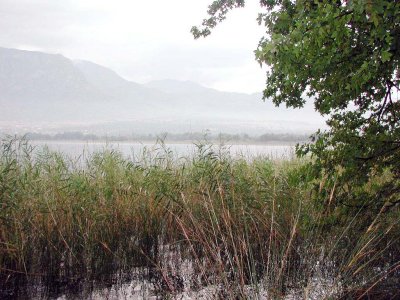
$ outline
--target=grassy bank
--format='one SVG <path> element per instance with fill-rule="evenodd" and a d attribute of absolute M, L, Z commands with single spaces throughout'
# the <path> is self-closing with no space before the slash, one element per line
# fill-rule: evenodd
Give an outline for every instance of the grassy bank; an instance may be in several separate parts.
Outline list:
<path fill-rule="evenodd" d="M 333 203 L 336 192 L 322 194 L 324 182 L 312 178 L 307 162 L 299 159 L 272 161 L 267 158 L 233 159 L 222 149 L 215 151 L 205 145 L 199 145 L 194 157 L 176 159 L 168 149 L 155 153 L 145 151 L 133 161 L 126 159 L 117 151 L 104 151 L 86 157 L 84 163 L 74 161 L 58 153 L 34 149 L 24 140 L 8 140 L 1 143 L 0 164 L 0 297 L 23 297 L 30 293 L 40 296 L 55 296 L 61 293 L 86 292 L 93 286 L 128 281 L 139 274 L 151 282 L 158 295 L 168 297 L 177 295 L 190 285 L 193 290 L 208 286 L 218 287 L 213 296 L 232 299 L 255 296 L 265 290 L 270 298 L 282 298 L 289 293 L 296 293 L 303 298 L 326 284 L 326 296 L 355 298 L 383 293 L 390 295 L 396 292 L 399 275 L 399 239 L 398 208 L 393 208 L 384 214 L 367 216 L 362 208 L 333 208 L 325 203 Z M 182 275 L 189 268 L 189 278 Z"/>

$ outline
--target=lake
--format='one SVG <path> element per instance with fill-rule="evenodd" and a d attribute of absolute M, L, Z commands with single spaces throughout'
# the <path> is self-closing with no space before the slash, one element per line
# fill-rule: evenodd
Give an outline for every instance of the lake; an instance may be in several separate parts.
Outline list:
<path fill-rule="evenodd" d="M 190 156 L 196 153 L 197 146 L 195 144 L 183 143 L 166 143 L 164 148 L 161 144 L 146 142 L 111 142 L 67 141 L 31 141 L 31 144 L 38 150 L 48 146 L 49 150 L 60 152 L 72 158 L 84 157 L 94 153 L 106 150 L 114 150 L 118 151 L 128 158 L 139 158 L 143 151 L 148 150 L 155 154 L 167 151 L 172 151 L 173 157 L 177 158 Z M 271 159 L 287 159 L 294 156 L 294 145 L 280 145 L 246 144 L 227 144 L 225 145 L 216 145 L 210 146 L 216 151 L 220 151 L 229 152 L 232 157 L 242 157 L 247 158 L 260 157 L 267 157 Z"/>

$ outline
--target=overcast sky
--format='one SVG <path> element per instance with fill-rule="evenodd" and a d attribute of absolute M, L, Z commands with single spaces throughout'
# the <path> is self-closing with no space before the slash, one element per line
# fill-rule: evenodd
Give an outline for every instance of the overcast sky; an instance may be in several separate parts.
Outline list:
<path fill-rule="evenodd" d="M 257 15 L 259 8 L 256 1 L 248 1 L 246 8 L 232 11 L 226 20 L 216 28 L 212 35 L 204 39 L 194 40 L 190 32 L 191 26 L 200 24 L 206 13 L 207 7 L 211 0 L 155 0 L 151 1 L 133 0 L 0 0 L 0 46 L 5 47 L 56 53 L 60 53 L 72 59 L 85 59 L 111 68 L 127 79 L 141 83 L 159 79 L 189 80 L 222 90 L 244 92 L 257 92 L 262 90 L 265 82 L 265 73 L 255 61 L 253 52 L 264 31 L 256 22 Z"/>

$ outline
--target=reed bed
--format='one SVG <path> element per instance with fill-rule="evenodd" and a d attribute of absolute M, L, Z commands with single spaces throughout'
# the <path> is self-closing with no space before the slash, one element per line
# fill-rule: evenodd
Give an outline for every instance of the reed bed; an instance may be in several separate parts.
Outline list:
<path fill-rule="evenodd" d="M 278 299 L 337 299 L 357 299 L 399 297 L 397 289 L 400 275 L 399 210 L 395 207 L 388 212 L 368 215 L 361 207 L 343 212 L 341 207 L 333 208 L 322 203 L 332 202 L 337 192 L 321 194 L 323 180 L 313 179 L 307 160 L 293 159 L 274 161 L 265 157 L 233 158 L 222 148 L 217 149 L 200 143 L 195 154 L 179 159 L 161 143 L 159 152 L 145 151 L 133 159 L 128 159 L 116 150 L 106 150 L 74 160 L 45 148 L 35 149 L 24 139 L 6 139 L 0 145 L 0 298 L 50 298 L 65 294 L 72 298 L 88 297 L 94 289 L 136 280 L 149 281 L 156 296 L 163 298 L 177 297 L 185 292 L 210 288 L 210 298 L 231 299 L 259 298 Z"/>

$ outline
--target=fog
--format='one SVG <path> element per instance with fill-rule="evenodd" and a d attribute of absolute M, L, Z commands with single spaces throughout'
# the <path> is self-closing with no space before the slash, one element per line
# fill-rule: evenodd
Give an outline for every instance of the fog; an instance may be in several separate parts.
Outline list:
<path fill-rule="evenodd" d="M 302 111 L 276 107 L 267 99 L 264 103 L 261 93 L 265 83 L 265 72 L 255 61 L 253 52 L 263 33 L 256 20 L 258 9 L 255 5 L 232 12 L 227 21 L 220 25 L 210 37 L 200 40 L 194 40 L 190 33 L 190 27 L 199 24 L 205 16 L 208 1 L 112 1 L 51 1 L 3 0 L 0 8 L 0 133 L 55 133 L 75 131 L 100 135 L 140 135 L 167 132 L 175 134 L 197 132 L 261 135 L 266 133 L 285 134 L 299 134 L 310 133 L 325 125 L 323 119 L 315 112 L 311 100 Z"/>
<path fill-rule="evenodd" d="M 259 11 L 256 3 L 248 3 L 246 8 L 231 12 L 228 20 L 217 27 L 213 34 L 206 39 L 194 40 L 190 32 L 191 26 L 200 24 L 206 13 L 210 0 L 180 0 L 160 1 L 116 0 L 112 1 L 102 0 L 67 0 L 63 1 L 45 0 L 1 0 L 0 5 L 0 47 L 12 48 L 62 54 L 68 58 L 88 60 L 109 67 L 125 78 L 140 83 L 163 79 L 190 80 L 205 86 L 229 91 L 244 92 L 255 92 L 261 90 L 265 81 L 264 72 L 254 60 L 254 51 L 265 29 L 257 24 L 256 18 Z"/>

